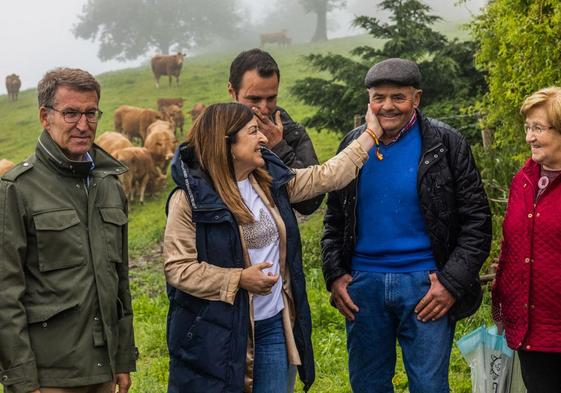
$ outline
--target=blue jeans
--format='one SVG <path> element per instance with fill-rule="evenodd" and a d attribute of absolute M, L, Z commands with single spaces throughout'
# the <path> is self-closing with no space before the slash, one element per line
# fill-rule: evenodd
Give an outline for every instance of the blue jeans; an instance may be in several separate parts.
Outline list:
<path fill-rule="evenodd" d="M 347 321 L 347 348 L 349 355 L 349 371 L 352 390 L 356 393 L 389 393 L 394 392 L 392 381 L 395 372 L 397 339 L 402 349 L 404 365 L 408 376 L 410 393 L 449 393 L 448 370 L 455 324 L 446 316 L 436 321 L 424 322 L 417 320 L 414 308 L 430 287 L 429 271 L 405 273 L 381 273 L 352 271 L 353 279 L 347 289 L 352 300 L 359 308 L 359 312 L 355 314 L 355 321 Z"/>
<path fill-rule="evenodd" d="M 253 393 L 286 393 L 289 385 L 289 369 L 286 346 L 282 318 L 282 313 L 280 313 L 270 318 L 259 321 L 255 321 L 255 355 L 253 371 L 254 378 L 253 387 Z"/>

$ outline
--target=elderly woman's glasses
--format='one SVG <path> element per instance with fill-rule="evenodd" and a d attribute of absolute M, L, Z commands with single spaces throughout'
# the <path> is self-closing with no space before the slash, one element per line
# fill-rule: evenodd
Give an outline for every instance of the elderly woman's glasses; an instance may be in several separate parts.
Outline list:
<path fill-rule="evenodd" d="M 70 123 L 78 123 L 83 115 L 86 117 L 87 122 L 92 123 L 97 123 L 101 119 L 103 112 L 99 110 L 91 110 L 84 112 L 79 111 L 75 110 L 58 110 L 50 106 L 46 106 L 46 108 L 53 110 L 61 114 L 65 122 Z"/>
<path fill-rule="evenodd" d="M 527 135 L 530 131 L 537 134 L 541 134 L 547 130 L 555 128 L 555 127 L 548 126 L 544 126 L 537 124 L 524 124 L 524 130 Z"/>

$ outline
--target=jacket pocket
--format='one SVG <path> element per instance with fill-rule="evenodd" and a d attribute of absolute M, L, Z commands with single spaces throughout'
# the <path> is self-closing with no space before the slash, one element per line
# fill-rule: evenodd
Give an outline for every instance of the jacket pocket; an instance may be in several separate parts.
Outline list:
<path fill-rule="evenodd" d="M 74 209 L 66 209 L 53 211 L 43 212 L 35 215 L 33 219 L 36 231 L 39 268 L 40 272 L 45 272 L 78 266 L 85 264 L 85 260 L 83 252 L 84 248 L 80 227 L 80 220 L 77 213 Z"/>
<path fill-rule="evenodd" d="M 112 262 L 119 263 L 123 262 L 123 238 L 124 226 L 128 221 L 127 217 L 121 207 L 104 207 L 99 209 L 103 222 L 103 232 L 105 240 L 105 247 L 108 260 Z"/>
<path fill-rule="evenodd" d="M 80 316 L 78 303 L 72 304 L 50 305 L 35 306 L 26 308 L 29 335 L 37 363 L 38 368 L 73 368 L 77 359 L 83 355 L 78 348 L 78 344 L 79 338 L 82 333 L 77 331 L 74 327 L 79 325 Z"/>
<path fill-rule="evenodd" d="M 191 343 L 193 337 L 197 332 L 197 328 L 201 321 L 208 307 L 208 303 L 197 310 L 189 309 L 176 304 L 172 308 L 170 314 L 168 336 L 168 345 L 170 354 L 179 357 L 185 357 L 187 353 L 191 352 L 193 343 Z"/>

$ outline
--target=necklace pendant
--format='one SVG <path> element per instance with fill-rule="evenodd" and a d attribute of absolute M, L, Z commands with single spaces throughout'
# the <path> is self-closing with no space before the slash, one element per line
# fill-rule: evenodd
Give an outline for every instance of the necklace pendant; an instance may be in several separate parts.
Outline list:
<path fill-rule="evenodd" d="M 542 190 L 546 188 L 548 186 L 549 182 L 549 178 L 546 176 L 541 176 L 538 182 L 538 188 Z"/>
<path fill-rule="evenodd" d="M 375 154 L 376 154 L 377 159 L 381 161 L 382 159 L 383 161 L 383 154 L 381 152 L 379 147 L 377 147 L 376 150 Z"/>

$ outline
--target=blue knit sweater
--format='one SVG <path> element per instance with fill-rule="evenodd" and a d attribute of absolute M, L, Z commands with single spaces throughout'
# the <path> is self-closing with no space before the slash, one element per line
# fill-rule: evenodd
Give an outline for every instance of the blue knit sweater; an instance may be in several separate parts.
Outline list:
<path fill-rule="evenodd" d="M 421 152 L 421 134 L 418 120 L 412 128 L 400 137 L 397 142 L 387 145 L 381 145 L 381 151 L 384 157 L 382 161 L 377 160 L 374 149 L 370 152 L 370 158 L 360 172 L 358 183 L 357 204 L 357 240 L 352 260 L 352 269 L 362 271 L 387 272 L 408 272 L 437 269 L 431 248 L 430 240 L 426 232 L 416 189 L 418 168 Z"/>

